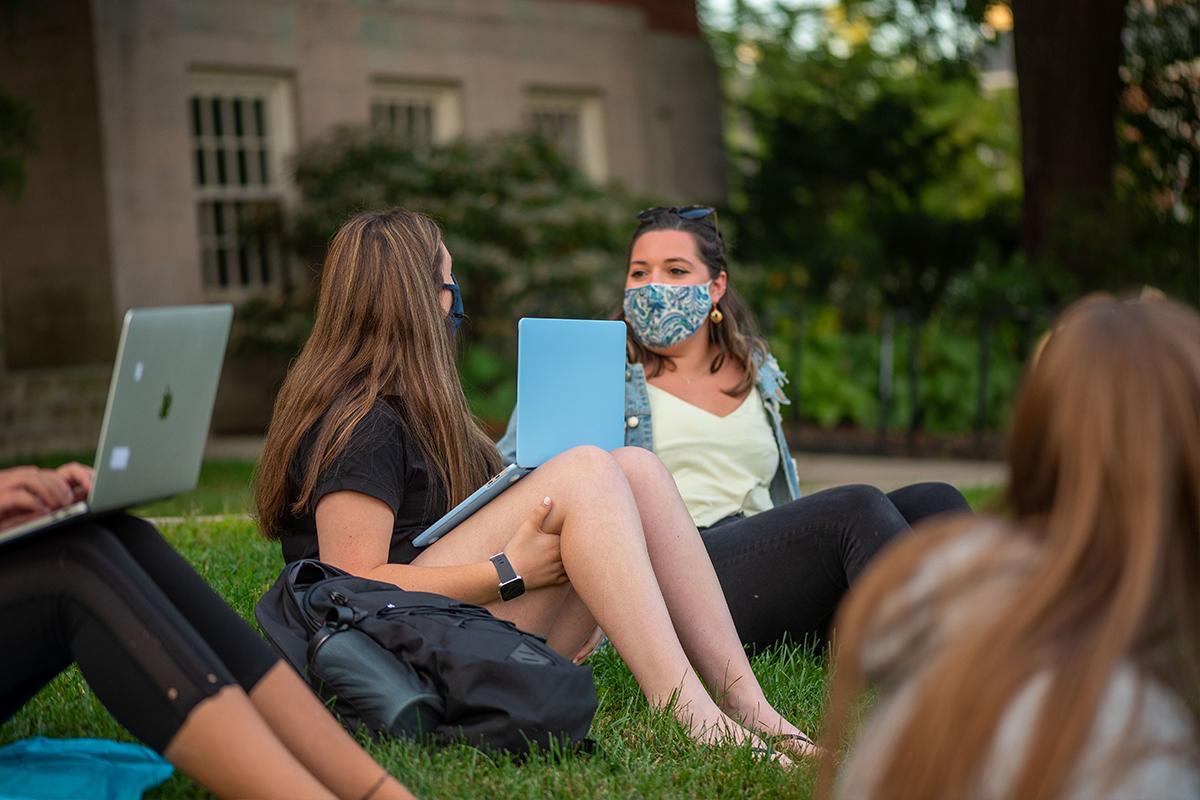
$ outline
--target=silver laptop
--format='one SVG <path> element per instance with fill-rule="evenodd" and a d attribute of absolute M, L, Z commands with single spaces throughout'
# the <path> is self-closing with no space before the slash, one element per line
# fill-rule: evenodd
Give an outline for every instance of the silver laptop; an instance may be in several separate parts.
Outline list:
<path fill-rule="evenodd" d="M 0 531 L 0 543 L 37 533 L 85 516 L 139 505 L 193 489 L 197 482 L 232 318 L 232 306 L 226 304 L 138 309 L 128 311 L 124 320 L 96 454 L 94 482 L 87 500 Z"/>
<path fill-rule="evenodd" d="M 414 546 L 425 546 L 439 539 L 544 462 L 573 447 L 590 444 L 609 451 L 624 445 L 624 385 L 626 325 L 620 321 L 522 318 L 518 325 L 517 438 L 516 460 L 413 540 Z"/>

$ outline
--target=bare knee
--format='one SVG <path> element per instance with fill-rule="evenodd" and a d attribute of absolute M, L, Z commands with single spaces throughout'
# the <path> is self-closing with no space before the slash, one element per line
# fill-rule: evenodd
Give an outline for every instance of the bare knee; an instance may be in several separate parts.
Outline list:
<path fill-rule="evenodd" d="M 629 488 L 623 473 L 612 455 L 600 448 L 592 446 L 580 446 L 566 451 L 547 462 L 539 471 L 550 480 L 546 488 L 558 508 L 564 510 L 578 503 L 590 503 L 598 497 L 615 498 Z M 552 512 L 551 523 L 556 524 L 561 520 Z"/>
<path fill-rule="evenodd" d="M 632 485 L 643 485 L 648 481 L 671 477 L 664 463 L 652 451 L 639 447 L 629 446 L 615 449 L 611 455 Z"/>
<path fill-rule="evenodd" d="M 553 463 L 560 464 L 560 469 L 568 470 L 578 474 L 603 474 L 616 468 L 616 464 L 611 453 L 592 445 L 579 445 L 563 452 L 553 458 Z"/>

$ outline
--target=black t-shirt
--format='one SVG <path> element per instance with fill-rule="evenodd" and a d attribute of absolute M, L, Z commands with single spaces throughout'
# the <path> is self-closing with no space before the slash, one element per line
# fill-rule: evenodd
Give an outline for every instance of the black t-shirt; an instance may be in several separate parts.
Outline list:
<path fill-rule="evenodd" d="M 444 491 L 436 474 L 429 469 L 426 459 L 408 433 L 399 411 L 386 398 L 378 398 L 367 415 L 355 428 L 343 450 L 319 476 L 307 511 L 301 516 L 287 515 L 282 523 L 281 546 L 285 562 L 319 557 L 315 515 L 316 506 L 325 495 L 344 490 L 358 492 L 376 498 L 388 505 L 395 515 L 389 552 L 389 563 L 409 564 L 421 550 L 410 543 L 412 539 L 439 519 L 445 511 Z M 288 505 L 295 502 L 321 422 L 317 422 L 303 438 L 289 469 L 288 482 Z"/>

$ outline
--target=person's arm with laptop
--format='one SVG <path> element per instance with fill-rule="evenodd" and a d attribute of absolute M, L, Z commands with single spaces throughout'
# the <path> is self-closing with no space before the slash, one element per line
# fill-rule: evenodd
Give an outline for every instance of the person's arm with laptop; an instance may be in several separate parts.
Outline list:
<path fill-rule="evenodd" d="M 92 469 L 75 462 L 71 462 L 54 469 L 49 469 L 32 466 L 18 466 L 0 470 L 0 530 L 33 517 L 64 508 L 85 498 L 90 490 L 94 473 Z"/>

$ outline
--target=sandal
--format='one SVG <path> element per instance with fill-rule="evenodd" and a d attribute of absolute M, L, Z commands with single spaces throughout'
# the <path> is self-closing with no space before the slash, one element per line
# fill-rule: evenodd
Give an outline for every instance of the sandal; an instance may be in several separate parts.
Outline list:
<path fill-rule="evenodd" d="M 807 758 L 819 756 L 822 752 L 820 747 L 809 737 L 802 733 L 797 733 L 793 734 L 779 734 L 774 737 L 782 746 L 792 754 L 799 757 Z M 792 740 L 800 743 L 799 746 L 790 746 L 783 744 L 783 740 Z"/>
<path fill-rule="evenodd" d="M 750 751 L 757 761 L 768 761 L 778 766 L 782 769 L 789 770 L 795 766 L 795 762 L 786 755 L 773 747 L 751 746 Z"/>

